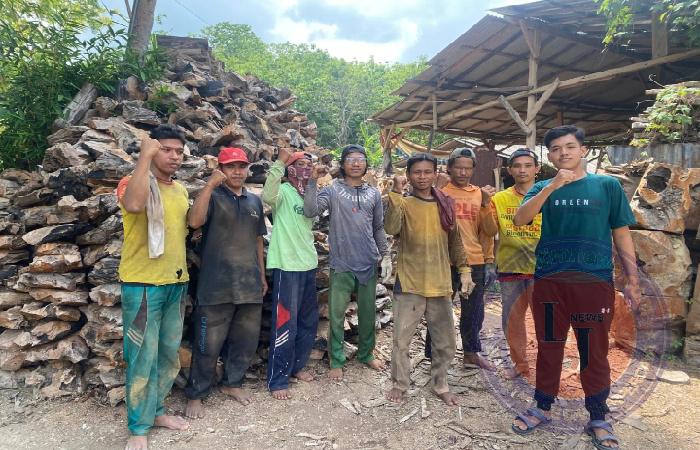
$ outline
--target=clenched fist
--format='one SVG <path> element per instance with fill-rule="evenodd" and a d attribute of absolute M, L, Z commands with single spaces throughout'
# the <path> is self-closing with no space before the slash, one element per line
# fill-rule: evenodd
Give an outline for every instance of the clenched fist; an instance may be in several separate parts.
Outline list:
<path fill-rule="evenodd" d="M 408 181 L 406 176 L 401 175 L 397 175 L 393 177 L 393 184 L 392 191 L 396 193 L 402 194 Z"/>
<path fill-rule="evenodd" d="M 146 137 L 141 140 L 139 158 L 143 158 L 152 159 L 161 149 L 160 141 Z"/>
<path fill-rule="evenodd" d="M 216 187 L 226 180 L 227 176 L 221 171 L 217 169 L 215 169 L 212 173 L 207 183 L 209 185 L 212 187 Z"/>
<path fill-rule="evenodd" d="M 493 197 L 496 193 L 496 189 L 489 185 L 485 186 L 481 188 L 482 200 L 481 202 L 483 207 L 489 205 L 492 196 Z"/>
<path fill-rule="evenodd" d="M 566 169 L 560 169 L 557 174 L 552 180 L 551 185 L 555 190 L 575 180 L 576 175 L 574 171 Z"/>
<path fill-rule="evenodd" d="M 293 153 L 291 148 L 285 147 L 280 147 L 279 150 L 278 155 L 278 159 L 283 163 L 286 165 L 286 163 L 289 159 Z"/>
<path fill-rule="evenodd" d="M 323 177 L 328 174 L 328 169 L 325 165 L 321 164 L 318 164 L 313 167 L 310 177 L 315 180 L 319 178 Z"/>

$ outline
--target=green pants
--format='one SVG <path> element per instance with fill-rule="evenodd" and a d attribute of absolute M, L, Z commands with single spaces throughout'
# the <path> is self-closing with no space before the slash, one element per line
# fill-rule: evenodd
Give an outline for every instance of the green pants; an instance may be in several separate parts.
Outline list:
<path fill-rule="evenodd" d="M 180 283 L 157 286 L 126 283 L 121 285 L 124 335 L 124 359 L 127 365 L 126 374 L 126 400 L 128 419 L 128 429 L 132 435 L 144 436 L 148 433 L 156 417 L 164 414 L 164 402 L 180 369 L 178 352 L 182 335 L 184 314 L 184 297 L 187 291 L 187 283 Z"/>
<path fill-rule="evenodd" d="M 367 363 L 373 360 L 373 351 L 375 346 L 376 296 L 376 273 L 368 280 L 367 284 L 361 284 L 352 272 L 335 272 L 331 269 L 330 284 L 329 309 L 330 316 L 329 355 L 331 368 L 340 368 L 344 366 L 346 360 L 344 350 L 344 325 L 346 309 L 352 293 L 357 292 L 359 332 L 359 344 L 357 359 L 363 363 Z"/>

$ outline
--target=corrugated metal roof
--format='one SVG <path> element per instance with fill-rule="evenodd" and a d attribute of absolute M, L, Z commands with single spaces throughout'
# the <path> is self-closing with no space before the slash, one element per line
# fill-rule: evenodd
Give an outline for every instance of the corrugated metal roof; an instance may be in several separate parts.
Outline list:
<path fill-rule="evenodd" d="M 538 74 L 538 85 L 543 86 L 558 78 L 563 81 L 584 75 L 624 66 L 645 60 L 647 47 L 626 46 L 606 49 L 600 43 L 603 34 L 583 34 L 582 29 L 592 30 L 605 19 L 595 14 L 598 5 L 590 0 L 574 0 L 573 2 L 547 1 L 496 9 L 503 17 L 488 15 L 431 59 L 429 68 L 403 85 L 396 93 L 405 99 L 374 115 L 372 119 L 382 125 L 392 125 L 419 120 L 427 122 L 411 127 L 428 131 L 432 128 L 432 95 L 437 98 L 438 131 L 464 136 L 490 140 L 500 143 L 524 143 L 526 136 L 501 105 L 445 121 L 447 113 L 497 100 L 498 96 L 527 90 L 529 49 L 515 18 L 521 17 L 540 30 L 542 43 Z M 659 86 L 649 76 L 662 83 L 668 80 L 674 82 L 700 78 L 700 57 L 681 62 L 663 65 L 658 76 L 655 68 L 569 89 L 557 89 L 537 115 L 538 141 L 546 130 L 563 122 L 576 124 L 586 129 L 588 137 L 599 142 L 627 142 L 629 135 L 629 118 L 644 110 L 651 99 L 645 96 L 644 90 Z M 527 107 L 527 98 L 511 101 L 512 106 L 524 117 Z M 548 24 L 545 19 L 564 22 Z M 580 17 L 580 24 L 574 20 L 577 13 Z M 650 41 L 649 34 L 639 33 Z"/>

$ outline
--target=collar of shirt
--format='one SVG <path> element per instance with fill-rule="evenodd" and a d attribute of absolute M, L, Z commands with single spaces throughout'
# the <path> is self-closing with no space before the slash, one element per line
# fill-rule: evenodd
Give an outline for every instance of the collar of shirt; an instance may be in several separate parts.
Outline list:
<path fill-rule="evenodd" d="M 242 187 L 241 195 L 239 195 L 235 194 L 232 190 L 223 184 L 222 183 L 219 187 L 228 195 L 229 195 L 235 198 L 242 197 L 247 197 L 247 189 L 244 187 Z"/>
<path fill-rule="evenodd" d="M 450 181 L 445 187 L 446 188 L 450 188 L 459 190 L 463 190 L 469 192 L 480 189 L 477 185 L 470 184 L 465 187 L 459 187 Z"/>

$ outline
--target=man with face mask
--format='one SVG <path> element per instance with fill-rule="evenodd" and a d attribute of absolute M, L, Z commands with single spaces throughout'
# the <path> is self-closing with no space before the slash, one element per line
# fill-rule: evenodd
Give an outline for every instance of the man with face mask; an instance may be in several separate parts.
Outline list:
<path fill-rule="evenodd" d="M 309 357 L 316 335 L 318 323 L 318 308 L 315 279 L 318 262 L 312 230 L 313 219 L 304 216 L 304 191 L 310 177 L 312 168 L 311 155 L 303 152 L 291 153 L 289 149 L 280 148 L 278 159 L 270 168 L 262 193 L 263 201 L 273 208 L 273 229 L 267 257 L 267 268 L 272 270 L 273 282 L 272 300 L 273 304 L 268 369 L 268 387 L 273 397 L 279 400 L 291 399 L 288 389 L 289 377 L 293 376 L 302 381 L 313 381 L 313 374 L 303 370 Z"/>

